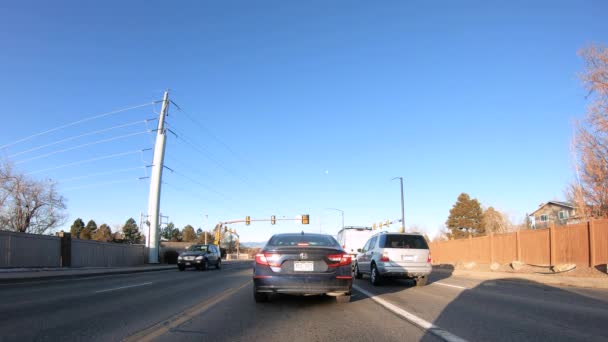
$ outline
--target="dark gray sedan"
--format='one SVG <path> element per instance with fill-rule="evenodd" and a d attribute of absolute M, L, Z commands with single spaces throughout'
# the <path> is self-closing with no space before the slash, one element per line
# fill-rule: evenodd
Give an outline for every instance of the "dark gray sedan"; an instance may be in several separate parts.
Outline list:
<path fill-rule="evenodd" d="M 193 245 L 187 248 L 185 252 L 181 253 L 178 258 L 177 263 L 178 269 L 182 271 L 189 267 L 193 267 L 200 270 L 206 270 L 211 266 L 212 266 L 219 270 L 221 267 L 221 255 L 218 247 L 214 245 L 196 244 L 198 245 Z"/>

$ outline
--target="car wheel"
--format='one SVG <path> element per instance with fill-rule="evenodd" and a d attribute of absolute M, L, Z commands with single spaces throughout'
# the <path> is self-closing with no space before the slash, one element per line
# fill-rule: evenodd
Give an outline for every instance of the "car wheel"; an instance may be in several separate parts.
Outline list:
<path fill-rule="evenodd" d="M 216 266 L 216 270 L 220 270 L 221 268 L 221 259 L 218 259 Z"/>
<path fill-rule="evenodd" d="M 178 266 L 178 270 L 180 271 L 184 271 L 185 269 L 185 267 L 183 266 Z"/>
<path fill-rule="evenodd" d="M 362 277 L 362 273 L 360 273 L 360 271 L 357 262 L 354 267 L 354 277 L 357 279 L 361 279 Z"/>
<path fill-rule="evenodd" d="M 416 286 L 421 287 L 426 285 L 427 284 L 428 276 L 421 276 L 423 277 L 418 277 L 415 279 L 416 285 Z"/>
<path fill-rule="evenodd" d="M 351 298 L 351 294 L 349 293 L 350 294 L 340 296 L 336 296 L 335 298 L 337 303 L 346 303 L 350 302 Z"/>
<path fill-rule="evenodd" d="M 261 293 L 254 290 L 254 298 L 256 303 L 267 302 L 268 300 L 268 294 L 266 293 Z"/>
<path fill-rule="evenodd" d="M 376 286 L 380 285 L 381 281 L 381 277 L 379 273 L 375 264 L 372 264 L 371 269 L 370 277 L 370 281 L 372 285 Z"/>
<path fill-rule="evenodd" d="M 201 271 L 204 271 L 208 269 L 208 261 L 206 260 L 205 259 L 201 265 Z"/>

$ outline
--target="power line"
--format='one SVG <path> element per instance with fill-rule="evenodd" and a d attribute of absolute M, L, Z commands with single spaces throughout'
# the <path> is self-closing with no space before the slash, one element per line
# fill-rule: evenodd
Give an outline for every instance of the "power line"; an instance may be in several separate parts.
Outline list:
<path fill-rule="evenodd" d="M 136 177 L 135 179 L 131 178 L 133 179 L 128 179 L 112 181 L 104 182 L 89 184 L 82 186 L 71 187 L 63 189 L 63 191 L 67 191 L 74 190 L 90 188 L 115 184 L 128 183 L 139 180 Z"/>
<path fill-rule="evenodd" d="M 204 202 L 208 202 L 210 200 L 207 198 L 205 198 L 196 193 L 186 190 L 183 188 L 176 186 L 171 183 L 168 183 L 163 181 L 163 185 L 169 186 L 169 187 L 182 192 Z"/>
<path fill-rule="evenodd" d="M 107 155 L 76 162 L 69 163 L 53 167 L 35 171 L 27 173 L 27 175 L 31 175 L 63 168 L 73 166 L 94 162 L 100 160 L 108 159 L 127 155 L 139 153 L 143 150 L 135 150 L 133 151 L 125 152 Z"/>
<path fill-rule="evenodd" d="M 48 147 L 66 142 L 87 136 L 93 135 L 110 131 L 115 129 L 122 128 L 142 123 L 145 123 L 147 128 L 147 122 L 152 121 L 157 119 L 155 118 L 153 119 L 141 120 L 111 127 L 91 132 L 89 132 L 74 136 L 63 139 L 50 143 L 38 146 L 27 150 L 21 151 L 12 155 L 8 156 L 8 158 L 12 158 L 20 155 L 39 150 Z"/>
<path fill-rule="evenodd" d="M 10 143 L 0 146 L 0 150 L 5 148 L 34 138 L 40 136 L 56 131 L 73 126 L 79 124 L 97 119 L 112 115 L 130 110 L 152 105 L 156 103 L 156 101 L 129 107 L 123 108 L 100 114 L 89 117 L 82 119 L 66 124 L 37 133 L 14 141 Z"/>
<path fill-rule="evenodd" d="M 114 170 L 110 171 L 93 173 L 81 176 L 68 178 L 56 181 L 59 183 L 63 183 L 77 180 L 89 178 L 97 176 L 116 174 L 118 173 L 136 170 L 145 169 L 144 165 L 138 167 L 126 168 Z"/>
<path fill-rule="evenodd" d="M 218 137 L 209 129 L 184 110 L 178 105 L 172 101 L 170 102 L 175 105 L 177 109 L 181 112 L 191 121 L 205 131 L 207 135 L 208 135 L 215 140 L 220 144 L 227 150 L 243 163 L 247 164 L 248 162 L 245 160 L 226 143 Z"/>
<path fill-rule="evenodd" d="M 216 159 L 212 153 L 205 149 L 193 143 L 190 139 L 186 137 L 182 134 L 178 132 L 177 135 L 177 140 L 182 141 L 193 149 L 213 162 L 228 173 L 242 181 L 244 184 L 249 185 L 245 178 L 234 173 L 230 168 L 226 167 L 223 163 Z"/>
<path fill-rule="evenodd" d="M 224 198 L 225 199 L 230 200 L 230 198 L 216 190 L 192 178 L 178 171 L 174 171 L 173 173 L 174 173 L 182 177 L 183 177 L 191 182 L 196 184 Z"/>
<path fill-rule="evenodd" d="M 132 133 L 110 138 L 104 139 L 89 143 L 79 145 L 59 150 L 51 152 L 41 155 L 25 159 L 15 162 L 16 165 L 43 158 L 56 154 L 78 149 L 90 146 L 108 142 L 126 138 L 147 133 L 150 131 L 143 131 L 141 132 Z"/>

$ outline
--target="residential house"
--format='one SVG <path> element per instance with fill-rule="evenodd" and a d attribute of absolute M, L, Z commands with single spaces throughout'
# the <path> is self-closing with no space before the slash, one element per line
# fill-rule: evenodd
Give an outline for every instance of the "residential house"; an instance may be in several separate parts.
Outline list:
<path fill-rule="evenodd" d="M 552 223 L 557 226 L 580 222 L 579 221 L 579 217 L 577 216 L 576 209 L 572 204 L 564 202 L 554 201 L 550 201 L 540 205 L 536 210 L 529 215 L 532 219 L 532 226 L 537 229 L 549 227 Z"/>

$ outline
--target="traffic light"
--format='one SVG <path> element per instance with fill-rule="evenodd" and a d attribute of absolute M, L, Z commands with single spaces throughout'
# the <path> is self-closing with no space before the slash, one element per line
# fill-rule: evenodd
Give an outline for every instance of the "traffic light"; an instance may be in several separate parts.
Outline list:
<path fill-rule="evenodd" d="M 246 216 L 245 223 L 246 221 L 246 225 L 250 225 L 251 221 L 251 220 L 250 216 Z"/>
<path fill-rule="evenodd" d="M 276 217 L 277 216 L 273 215 L 271 217 L 271 224 L 274 225 L 276 224 Z"/>
<path fill-rule="evenodd" d="M 309 223 L 309 215 L 307 214 L 303 215 L 302 216 L 302 224 L 304 224 L 308 225 Z"/>

